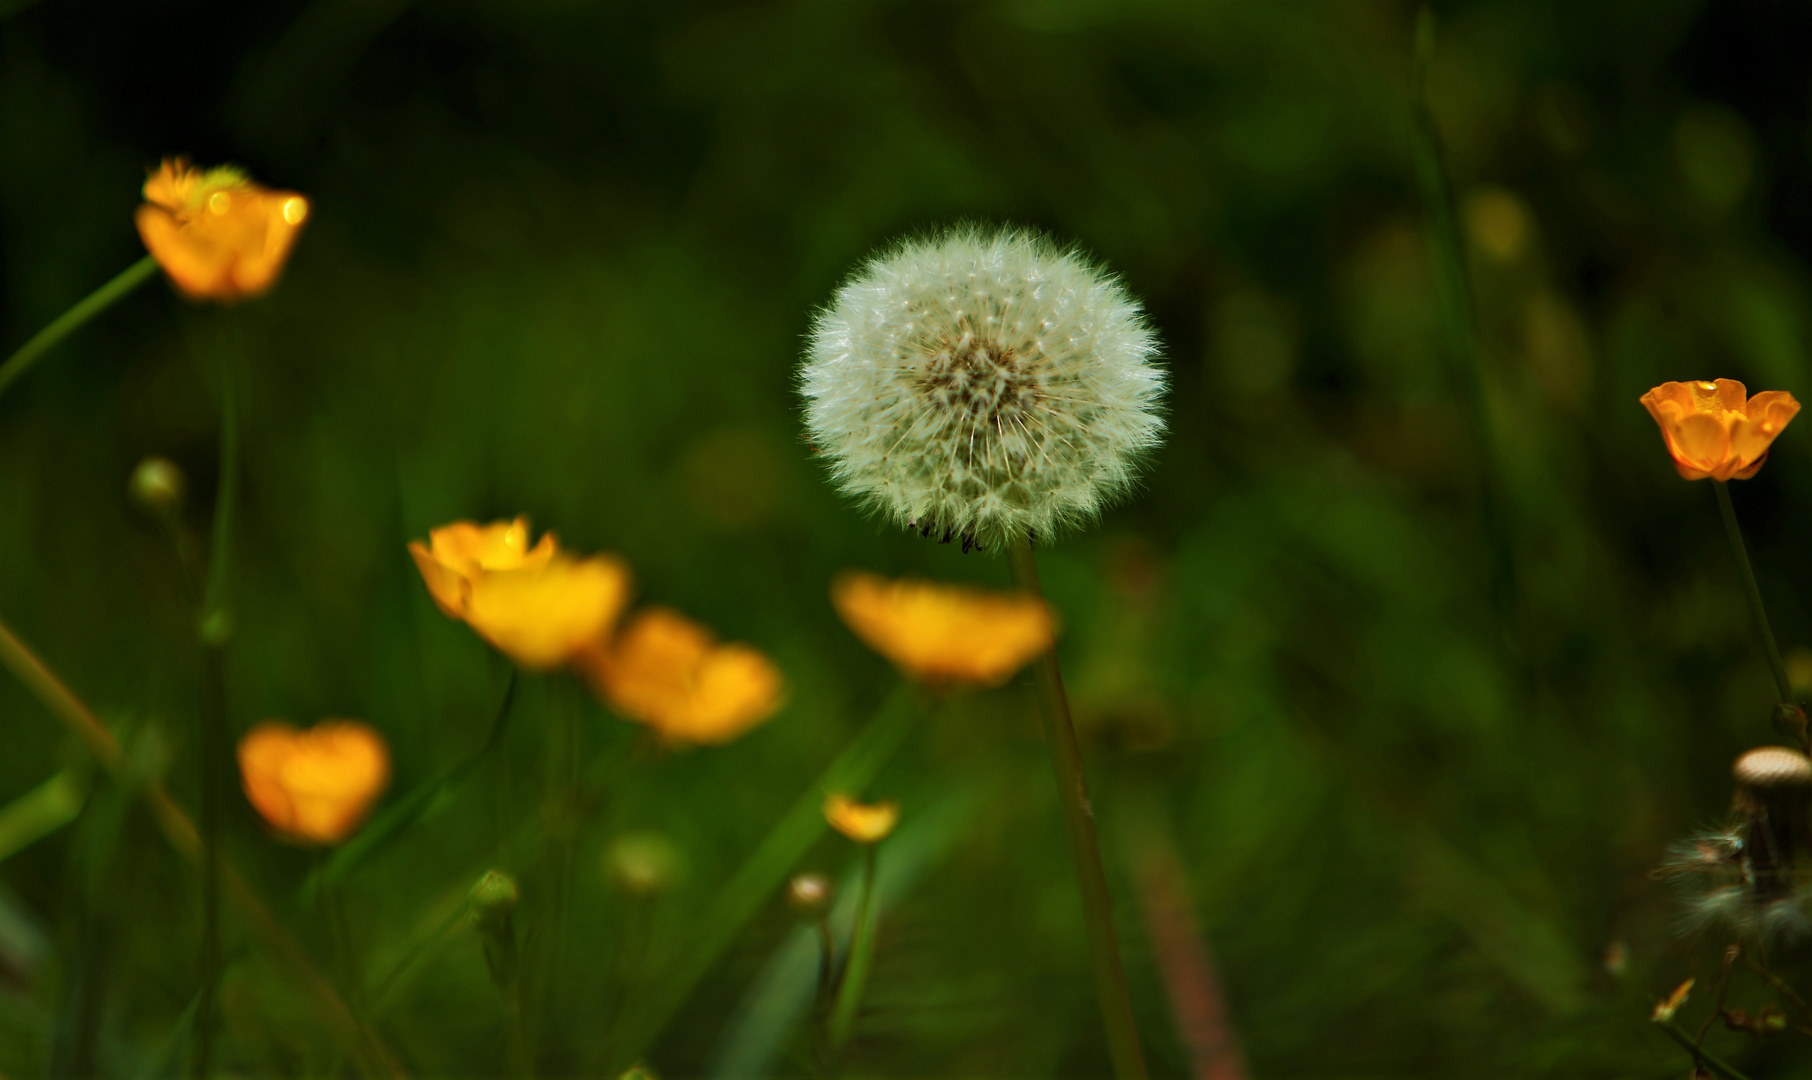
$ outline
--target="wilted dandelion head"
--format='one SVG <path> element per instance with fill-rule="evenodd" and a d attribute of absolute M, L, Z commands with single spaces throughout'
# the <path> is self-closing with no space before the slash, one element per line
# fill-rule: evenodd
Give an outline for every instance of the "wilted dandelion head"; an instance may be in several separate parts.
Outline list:
<path fill-rule="evenodd" d="M 1141 456 L 1160 441 L 1164 425 L 1157 408 L 1166 380 L 1153 361 L 1159 345 L 1137 302 L 1109 273 L 1078 254 L 1023 230 L 966 227 L 898 244 L 868 261 L 816 317 L 801 380 L 812 442 L 828 459 L 837 484 L 901 524 L 987 548 L 1031 531 L 1042 539 L 1087 520 L 1131 486 Z"/>

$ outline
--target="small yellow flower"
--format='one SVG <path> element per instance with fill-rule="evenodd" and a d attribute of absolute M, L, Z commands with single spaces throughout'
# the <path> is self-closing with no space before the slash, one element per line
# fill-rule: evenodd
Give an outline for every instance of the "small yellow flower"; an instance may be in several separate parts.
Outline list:
<path fill-rule="evenodd" d="M 372 803 L 388 784 L 390 769 L 389 754 L 383 738 L 370 727 L 352 720 L 326 720 L 307 730 L 298 730 L 282 722 L 268 721 L 252 729 L 240 741 L 237 753 L 245 795 L 260 815 L 279 833 L 295 842 L 326 845 L 338 844 L 348 838 L 364 819 Z"/>
<path fill-rule="evenodd" d="M 650 608 L 638 614 L 612 641 L 600 642 L 579 656 L 577 664 L 603 699 L 626 718 L 645 724 L 671 743 L 720 744 L 733 740 L 775 714 L 782 701 L 783 682 L 777 669 L 764 654 L 744 644 L 717 644 L 707 629 L 666 608 Z"/>
<path fill-rule="evenodd" d="M 310 209 L 306 198 L 294 192 L 269 190 L 251 182 L 242 171 L 232 167 L 195 170 L 181 157 L 165 160 L 143 187 L 145 202 L 136 211 L 136 223 L 144 244 L 176 286 L 190 297 L 228 303 L 262 294 L 274 285 Z"/>
<path fill-rule="evenodd" d="M 1747 398 L 1744 384 L 1727 378 L 1712 381 L 1668 382 L 1649 390 L 1640 400 L 1658 424 L 1681 477 L 1690 480 L 1709 478 L 1720 481 L 1751 478 L 1764 465 L 1771 445 L 1801 408 L 1790 392 L 1764 391 Z"/>
<path fill-rule="evenodd" d="M 630 577 L 626 566 L 610 556 L 575 558 L 560 551 L 551 533 L 530 547 L 528 520 L 523 517 L 482 526 L 464 521 L 431 530 L 428 545 L 412 540 L 408 546 L 433 600 L 445 615 L 467 622 L 479 635 L 527 669 L 548 669 L 567 663 L 583 648 L 605 636 L 628 598 Z"/>
<path fill-rule="evenodd" d="M 897 802 L 888 801 L 872 804 L 860 803 L 842 794 L 833 794 L 827 798 L 823 810 L 827 822 L 837 831 L 854 841 L 864 844 L 878 843 L 893 832 L 898 823 L 900 811 Z"/>
<path fill-rule="evenodd" d="M 929 681 L 998 685 L 1052 646 L 1055 631 L 1048 607 L 1036 597 L 908 580 L 890 581 L 869 573 L 852 572 L 840 576 L 832 585 L 832 601 L 844 621 L 864 642 L 913 676 Z"/>

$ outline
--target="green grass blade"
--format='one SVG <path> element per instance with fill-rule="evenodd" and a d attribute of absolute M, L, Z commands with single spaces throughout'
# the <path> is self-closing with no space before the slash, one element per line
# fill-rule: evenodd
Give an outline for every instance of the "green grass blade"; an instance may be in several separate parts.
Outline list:
<path fill-rule="evenodd" d="M 822 812 L 823 800 L 832 791 L 860 790 L 873 780 L 906 739 L 920 714 L 910 686 L 904 684 L 785 814 L 722 890 L 703 921 L 692 951 L 680 958 L 625 1020 L 616 1036 L 612 1073 L 641 1057 L 760 906 L 771 898 L 789 873 L 826 828 Z"/>
<path fill-rule="evenodd" d="M 424 782 L 377 816 L 305 881 L 302 891 L 302 902 L 310 907 L 322 888 L 340 881 L 365 861 L 395 840 L 444 796 L 449 796 L 501 743 L 513 705 L 518 679 L 517 671 L 513 667 L 486 740 L 473 754 L 436 777 Z"/>
<path fill-rule="evenodd" d="M 64 769 L 37 787 L 17 798 L 0 810 L 0 860 L 4 860 L 59 829 L 74 819 L 80 811 L 88 791 L 86 777 L 72 769 Z"/>
<path fill-rule="evenodd" d="M 801 926 L 785 939 L 742 998 L 731 1019 L 710 1074 L 720 1080 L 776 1075 L 775 1061 L 797 1025 L 810 1011 L 818 978 L 818 938 L 812 926 Z M 876 921 L 899 904 L 933 866 L 938 863 L 970 825 L 978 802 L 973 791 L 945 798 L 903 820 L 900 831 L 886 841 L 878 859 L 875 906 Z M 856 916 L 858 871 L 852 871 L 839 882 L 837 903 L 830 917 L 833 939 L 847 942 Z"/>

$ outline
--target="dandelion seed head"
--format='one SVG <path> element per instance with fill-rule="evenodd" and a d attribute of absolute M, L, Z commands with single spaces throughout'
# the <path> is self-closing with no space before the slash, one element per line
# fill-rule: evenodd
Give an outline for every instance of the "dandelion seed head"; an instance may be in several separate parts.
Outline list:
<path fill-rule="evenodd" d="M 1158 410 L 1166 379 L 1154 362 L 1159 345 L 1138 303 L 1113 276 L 1080 255 L 1024 230 L 966 227 L 902 242 L 867 262 L 816 316 L 801 379 L 812 443 L 827 457 L 836 484 L 898 524 L 989 548 L 1031 531 L 1042 541 L 1089 520 L 1132 487 L 1141 459 L 1160 442 L 1164 424 Z"/>
<path fill-rule="evenodd" d="M 1812 789 L 1812 760 L 1801 752 L 1780 746 L 1766 746 L 1747 751 L 1737 759 L 1733 767 L 1733 774 L 1740 785 L 1764 791 L 1778 790 L 1803 792 Z"/>

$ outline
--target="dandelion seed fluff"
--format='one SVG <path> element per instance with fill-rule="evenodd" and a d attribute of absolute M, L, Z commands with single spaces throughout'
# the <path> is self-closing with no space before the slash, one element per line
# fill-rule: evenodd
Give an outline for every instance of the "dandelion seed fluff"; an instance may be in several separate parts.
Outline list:
<path fill-rule="evenodd" d="M 1157 410 L 1166 379 L 1153 362 L 1159 345 L 1137 302 L 1105 269 L 1026 231 L 963 229 L 904 242 L 870 260 L 817 316 L 801 378 L 809 431 L 841 488 L 903 525 L 992 548 L 1031 529 L 1041 541 L 1090 519 L 1131 487 L 1140 461 L 1161 439 L 1164 424 Z"/>

